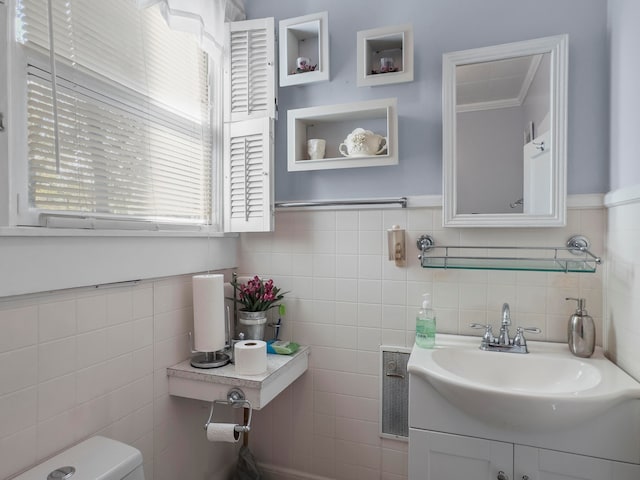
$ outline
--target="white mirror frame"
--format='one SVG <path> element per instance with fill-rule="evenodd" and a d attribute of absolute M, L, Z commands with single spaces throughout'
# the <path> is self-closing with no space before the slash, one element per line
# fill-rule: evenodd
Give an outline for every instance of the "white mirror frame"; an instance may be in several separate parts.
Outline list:
<path fill-rule="evenodd" d="M 567 112 L 568 65 L 568 34 L 443 54 L 443 225 L 447 227 L 558 227 L 566 225 Z M 518 213 L 508 214 L 457 214 L 456 118 L 456 67 L 460 65 L 497 60 L 512 57 L 550 53 L 551 71 L 551 118 L 550 139 L 553 169 L 551 205 L 553 212 L 549 215 L 543 215 Z"/>

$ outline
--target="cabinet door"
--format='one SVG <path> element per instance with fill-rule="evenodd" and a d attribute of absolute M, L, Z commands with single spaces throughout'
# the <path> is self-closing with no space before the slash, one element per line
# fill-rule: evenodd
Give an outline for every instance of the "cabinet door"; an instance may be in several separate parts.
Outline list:
<path fill-rule="evenodd" d="M 515 474 L 514 479 L 519 480 L 640 480 L 640 466 L 636 465 L 584 456 L 522 446 L 516 445 L 514 452 Z"/>
<path fill-rule="evenodd" d="M 503 472 L 504 478 L 512 479 L 513 461 L 513 444 L 476 438 L 433 432 L 416 429 L 410 429 L 409 450 L 409 480 L 498 480 L 499 473 Z"/>

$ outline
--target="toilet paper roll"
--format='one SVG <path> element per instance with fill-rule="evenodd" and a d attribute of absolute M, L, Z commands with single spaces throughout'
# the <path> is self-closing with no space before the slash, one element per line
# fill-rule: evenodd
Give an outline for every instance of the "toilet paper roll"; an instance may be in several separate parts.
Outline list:
<path fill-rule="evenodd" d="M 225 328 L 224 289 L 224 277 L 220 274 L 209 274 L 205 275 L 197 275 L 192 278 L 194 322 L 194 349 L 201 352 L 215 352 L 223 349 L 226 341 Z"/>
<path fill-rule="evenodd" d="M 206 432 L 207 436 L 207 440 L 213 442 L 223 442 L 236 443 L 240 437 L 240 433 L 234 430 L 235 424 L 229 423 L 209 423 Z"/>
<path fill-rule="evenodd" d="M 235 370 L 237 374 L 248 375 L 255 375 L 263 373 L 267 371 L 267 361 L 266 342 L 259 340 L 245 340 L 236 343 L 234 349 Z"/>

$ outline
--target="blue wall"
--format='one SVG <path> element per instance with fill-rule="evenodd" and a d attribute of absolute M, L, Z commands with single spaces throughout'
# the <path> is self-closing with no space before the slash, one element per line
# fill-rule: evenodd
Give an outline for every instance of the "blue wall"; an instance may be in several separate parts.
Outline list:
<path fill-rule="evenodd" d="M 638 50 L 640 43 L 640 2 L 636 0 L 609 0 L 609 23 L 611 55 L 611 158 L 610 189 L 613 190 L 640 185 L 640 114 L 640 64 Z"/>
<path fill-rule="evenodd" d="M 330 61 L 330 81 L 301 86 L 279 88 L 280 115 L 276 128 L 276 201 L 410 195 L 436 195 L 442 193 L 442 119 L 441 99 L 442 53 L 565 33 L 569 34 L 568 194 L 605 193 L 609 188 L 608 95 L 607 0 L 433 0 L 246 0 L 247 18 L 275 17 L 277 27 L 278 20 L 324 11 L 329 11 Z M 286 111 L 290 109 L 388 97 L 398 97 L 399 133 L 399 164 L 395 166 L 288 173 L 286 166 Z M 356 87 L 356 35 L 359 30 L 411 23 L 414 29 L 415 69 L 414 82 L 386 86 Z"/>

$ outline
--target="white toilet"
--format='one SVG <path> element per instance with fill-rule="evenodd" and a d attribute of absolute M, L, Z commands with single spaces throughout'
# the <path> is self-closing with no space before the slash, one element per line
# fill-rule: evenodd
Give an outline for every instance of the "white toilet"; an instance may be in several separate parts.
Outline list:
<path fill-rule="evenodd" d="M 144 475 L 142 463 L 142 456 L 139 450 L 126 444 L 101 436 L 95 436 L 51 458 L 18 476 L 13 480 L 144 480 Z"/>

